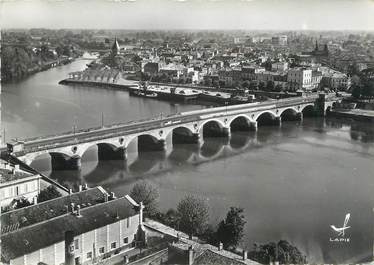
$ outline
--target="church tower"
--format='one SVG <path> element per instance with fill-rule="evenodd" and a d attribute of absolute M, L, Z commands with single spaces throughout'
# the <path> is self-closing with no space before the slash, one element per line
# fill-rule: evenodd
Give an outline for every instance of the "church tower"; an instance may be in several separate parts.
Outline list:
<path fill-rule="evenodd" d="M 115 38 L 115 39 L 111 49 L 111 52 L 113 57 L 117 55 L 118 55 L 119 51 L 120 51 L 120 47 L 116 37 Z"/>

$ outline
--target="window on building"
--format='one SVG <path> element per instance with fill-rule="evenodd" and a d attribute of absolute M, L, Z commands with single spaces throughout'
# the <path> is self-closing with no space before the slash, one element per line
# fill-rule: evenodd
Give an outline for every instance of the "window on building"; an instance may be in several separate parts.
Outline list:
<path fill-rule="evenodd" d="M 87 259 L 92 259 L 92 252 L 88 252 L 87 255 Z"/>
<path fill-rule="evenodd" d="M 75 239 L 74 242 L 74 246 L 76 250 L 79 249 L 79 239 Z"/>
<path fill-rule="evenodd" d="M 116 247 L 116 242 L 112 242 L 111 245 L 111 249 L 115 249 Z"/>
<path fill-rule="evenodd" d="M 16 194 L 14 195 L 18 196 L 20 192 L 19 186 L 16 186 Z"/>
<path fill-rule="evenodd" d="M 99 249 L 99 253 L 101 254 L 105 253 L 105 249 L 106 248 L 102 247 L 100 248 Z"/>
<path fill-rule="evenodd" d="M 129 238 L 127 237 L 126 236 L 123 240 L 124 245 L 125 244 L 128 244 Z"/>
<path fill-rule="evenodd" d="M 130 219 L 131 218 L 127 218 L 127 228 L 129 228 L 131 224 Z"/>

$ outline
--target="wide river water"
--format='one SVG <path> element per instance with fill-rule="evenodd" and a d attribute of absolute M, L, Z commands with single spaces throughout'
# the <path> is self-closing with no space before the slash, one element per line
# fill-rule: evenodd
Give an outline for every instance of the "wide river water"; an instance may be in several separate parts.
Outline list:
<path fill-rule="evenodd" d="M 140 179 L 148 179 L 160 188 L 160 209 L 176 208 L 178 201 L 187 194 L 195 194 L 206 199 L 210 207 L 211 224 L 215 224 L 224 217 L 230 206 L 239 206 L 245 208 L 246 234 L 242 245 L 250 249 L 255 242 L 262 243 L 285 239 L 299 247 L 308 257 L 310 262 L 357 262 L 372 256 L 373 249 L 374 165 L 374 124 L 327 118 L 307 118 L 302 122 L 284 122 L 280 128 L 276 126 L 260 127 L 258 133 L 233 133 L 231 139 L 207 139 L 202 147 L 178 145 L 173 147 L 169 143 L 166 155 L 156 153 L 138 157 L 135 152 L 130 153 L 127 163 L 120 161 L 97 162 L 96 148 L 89 149 L 82 158 L 82 171 L 61 171 L 51 172 L 49 157 L 41 157 L 31 165 L 65 185 L 77 188 L 79 184 L 100 185 L 120 195 L 128 193 L 134 183 Z M 21 81 L 2 85 L 2 126 L 6 133 L 6 139 L 19 138 L 53 134 L 72 130 L 73 126 L 84 128 L 101 126 L 103 112 L 105 124 L 136 120 L 160 115 L 202 108 L 198 105 L 186 105 L 129 96 L 128 92 L 98 88 L 65 86 L 56 84 L 70 72 L 82 70 L 89 61 L 79 60 L 70 64 L 39 73 Z M 329 226 L 342 227 L 346 213 L 352 214 L 344 238 L 350 242 L 330 242 L 338 236 Z"/>

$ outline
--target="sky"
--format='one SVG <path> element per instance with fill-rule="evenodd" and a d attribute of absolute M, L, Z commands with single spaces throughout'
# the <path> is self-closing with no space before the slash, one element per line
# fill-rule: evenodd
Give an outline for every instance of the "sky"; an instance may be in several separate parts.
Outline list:
<path fill-rule="evenodd" d="M 63 28 L 116 29 L 232 29 L 257 30 L 374 30 L 374 0 L 0 0 L 0 27 L 5 28 Z"/>

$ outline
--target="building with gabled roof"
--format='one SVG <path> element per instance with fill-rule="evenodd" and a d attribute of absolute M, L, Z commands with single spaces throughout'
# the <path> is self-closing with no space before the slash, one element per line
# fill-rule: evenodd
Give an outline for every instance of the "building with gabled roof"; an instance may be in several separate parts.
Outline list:
<path fill-rule="evenodd" d="M 118 198 L 99 187 L 83 191 L 20 209 L 13 213 L 9 212 L 4 217 L 4 221 L 11 224 L 10 220 L 13 216 L 19 223 L 25 218 L 26 222 L 13 229 L 5 231 L 1 234 L 1 259 L 3 263 L 13 265 L 32 265 L 42 263 L 53 265 L 65 264 L 69 265 L 86 263 L 90 264 L 104 258 L 133 249 L 136 245 L 145 243 L 145 234 L 142 225 L 142 218 L 143 208 L 142 204 L 138 204 L 129 196 Z M 43 215 L 38 219 L 34 216 L 33 212 Z"/>
<path fill-rule="evenodd" d="M 0 166 L 0 207 L 6 208 L 15 201 L 23 198 L 31 202 L 37 197 L 40 191 L 40 186 L 41 176 L 38 174 L 34 174 L 30 172 L 23 170 L 17 165 L 14 166 L 8 163 L 4 163 L 6 164 Z"/>

